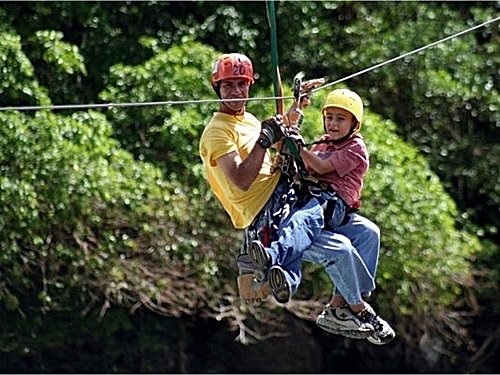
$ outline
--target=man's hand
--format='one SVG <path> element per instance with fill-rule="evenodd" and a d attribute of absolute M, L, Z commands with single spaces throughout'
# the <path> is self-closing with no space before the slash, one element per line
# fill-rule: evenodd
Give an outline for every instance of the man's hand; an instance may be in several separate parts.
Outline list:
<path fill-rule="evenodd" d="M 283 138 L 284 135 L 283 130 L 283 117 L 279 114 L 269 118 L 265 120 L 261 123 L 261 135 L 265 137 L 269 140 L 271 144 L 274 144 Z"/>

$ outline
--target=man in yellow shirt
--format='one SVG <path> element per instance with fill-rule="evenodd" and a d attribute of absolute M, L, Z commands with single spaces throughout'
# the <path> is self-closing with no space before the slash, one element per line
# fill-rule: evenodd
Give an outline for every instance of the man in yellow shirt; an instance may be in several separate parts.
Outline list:
<path fill-rule="evenodd" d="M 261 278 L 268 278 L 274 296 L 278 302 L 287 303 L 300 284 L 302 260 L 323 264 L 335 287 L 332 299 L 322 315 L 322 328 L 329 332 L 353 338 L 366 338 L 377 344 L 386 344 L 377 335 L 373 326 L 359 319 L 356 314 L 367 307 L 362 297 L 371 294 L 375 287 L 374 281 L 380 246 L 380 232 L 375 224 L 358 214 L 350 214 L 346 222 L 333 233 L 324 229 L 323 211 L 313 199 L 301 201 L 287 182 L 286 176 L 277 171 L 272 174 L 269 148 L 283 137 L 281 130 L 282 120 L 279 114 L 261 122 L 245 110 L 250 88 L 254 81 L 252 63 L 247 56 L 236 53 L 222 54 L 214 63 L 211 84 L 221 101 L 218 110 L 207 125 L 200 140 L 200 154 L 210 185 L 231 219 L 233 226 L 241 229 L 253 224 L 258 228 L 267 216 L 281 213 L 281 222 L 286 222 L 287 232 L 276 229 L 270 234 L 273 242 L 279 250 L 272 261 L 273 266 Z M 289 212 L 282 211 L 285 204 L 290 208 Z"/>

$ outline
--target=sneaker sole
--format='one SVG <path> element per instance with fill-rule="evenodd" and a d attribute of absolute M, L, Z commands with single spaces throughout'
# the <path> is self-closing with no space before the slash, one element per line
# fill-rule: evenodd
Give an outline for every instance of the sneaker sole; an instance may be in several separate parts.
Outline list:
<path fill-rule="evenodd" d="M 287 303 L 290 299 L 290 288 L 287 281 L 284 273 L 281 269 L 277 268 L 271 268 L 268 275 L 269 283 L 274 296 L 276 300 L 280 303 Z"/>
<path fill-rule="evenodd" d="M 395 338 L 395 334 L 390 334 L 385 337 L 386 338 L 381 339 L 377 333 L 375 333 L 367 337 L 367 340 L 371 343 L 375 345 L 385 345 L 389 343 Z"/>
<path fill-rule="evenodd" d="M 253 263 L 255 267 L 254 271 L 254 275 L 257 281 L 261 282 L 265 280 L 267 268 L 270 262 L 270 258 L 269 255 L 266 251 L 260 244 L 253 240 L 248 249 L 248 254 Z"/>
<path fill-rule="evenodd" d="M 372 337 L 373 335 L 373 331 L 360 329 L 361 330 L 349 330 L 333 329 L 329 326 L 325 324 L 322 323 L 321 319 L 317 319 L 316 324 L 322 329 L 331 334 L 334 334 L 341 335 L 348 338 L 355 339 L 368 339 Z"/>

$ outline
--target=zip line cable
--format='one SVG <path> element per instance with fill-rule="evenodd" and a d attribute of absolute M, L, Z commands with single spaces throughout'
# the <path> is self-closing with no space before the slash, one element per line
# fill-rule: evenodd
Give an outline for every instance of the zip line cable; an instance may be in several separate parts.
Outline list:
<path fill-rule="evenodd" d="M 270 31 L 271 56 L 272 76 L 274 92 L 274 97 L 279 97 L 283 95 L 282 90 L 281 79 L 279 71 L 278 57 L 277 44 L 277 39 L 276 22 L 274 0 L 267 0 L 266 3 L 266 7 L 267 15 Z M 283 100 L 276 99 L 276 113 L 283 114 Z"/>
<path fill-rule="evenodd" d="M 20 106 L 0 107 L 0 111 L 19 111 L 42 110 L 84 109 L 99 108 L 139 107 L 148 106 L 174 105 L 189 104 L 212 103 L 220 103 L 221 99 L 207 99 L 205 100 L 167 101 L 151 102 L 106 103 L 96 104 L 78 104 L 56 105 Z M 414 54 L 418 53 L 442 43 L 483 27 L 494 22 L 500 21 L 500 16 L 467 29 L 416 49 L 362 70 L 312 90 L 314 92 L 337 84 L 366 73 Z M 261 97 L 247 98 L 246 102 L 253 101 L 294 99 L 294 96 L 276 96 L 274 97 Z M 225 99 L 226 102 L 233 101 L 239 101 L 242 99 Z"/>
<path fill-rule="evenodd" d="M 442 39 L 419 48 L 412 51 L 388 60 L 345 77 L 333 82 L 321 86 L 321 89 L 326 88 L 363 74 L 406 57 L 433 47 L 441 43 L 445 42 L 454 38 L 475 30 L 485 26 L 496 21 L 500 21 L 500 15 L 499 17 L 485 22 L 468 29 L 449 36 Z M 319 87 L 310 91 L 314 92 L 318 91 Z"/>

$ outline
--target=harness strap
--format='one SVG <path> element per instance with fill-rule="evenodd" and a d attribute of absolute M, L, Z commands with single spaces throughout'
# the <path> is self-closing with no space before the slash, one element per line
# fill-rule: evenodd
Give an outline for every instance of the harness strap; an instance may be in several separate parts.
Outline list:
<path fill-rule="evenodd" d="M 324 212 L 324 221 L 327 222 L 332 218 L 335 210 L 335 207 L 338 201 L 338 196 L 336 193 L 333 198 L 329 200 L 328 200 L 322 205 Z"/>

